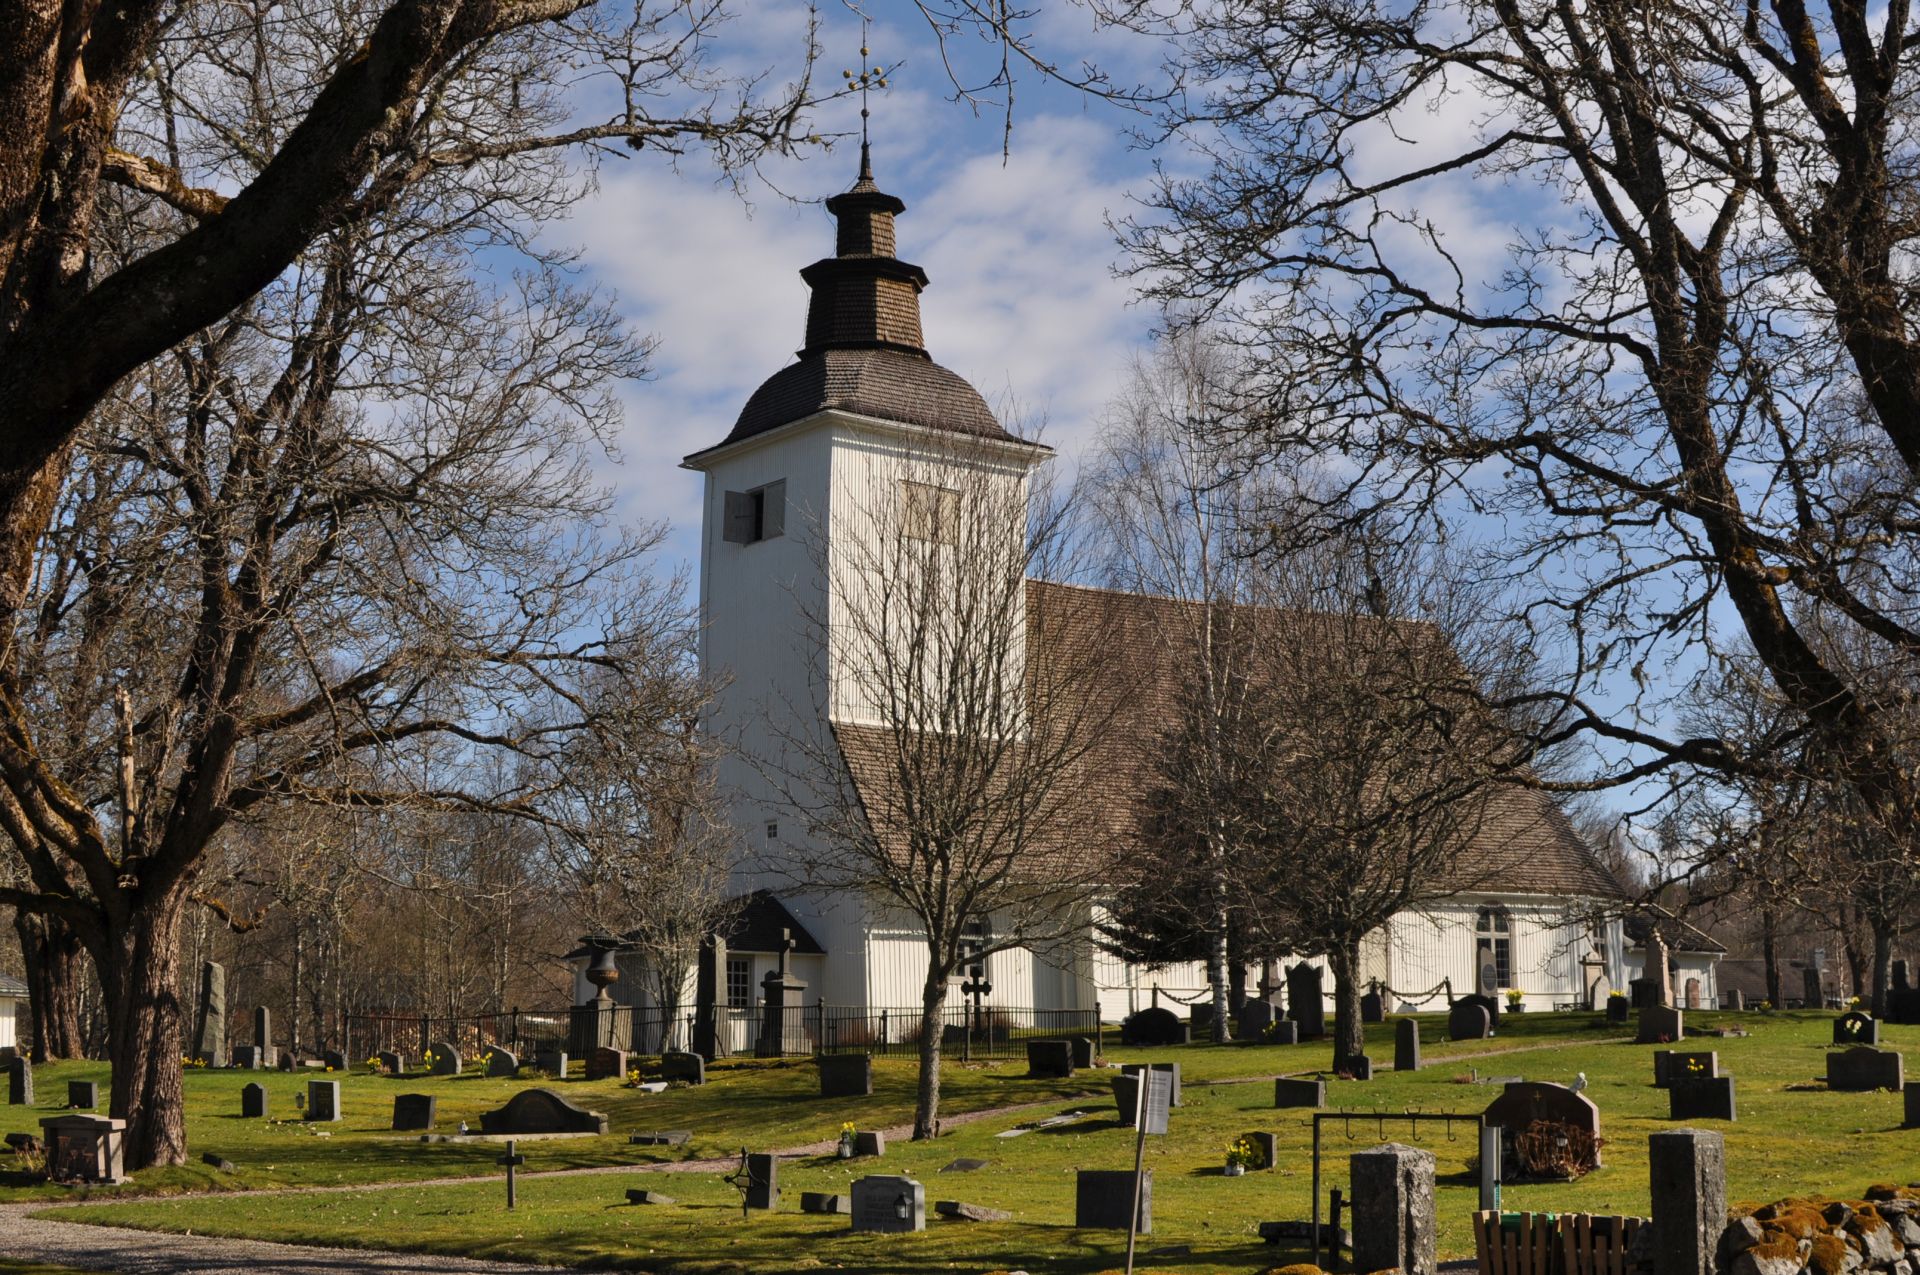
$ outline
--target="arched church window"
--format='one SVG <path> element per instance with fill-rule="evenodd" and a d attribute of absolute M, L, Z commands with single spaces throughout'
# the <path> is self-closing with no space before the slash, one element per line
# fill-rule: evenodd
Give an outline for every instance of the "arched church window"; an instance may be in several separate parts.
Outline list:
<path fill-rule="evenodd" d="M 1497 985 L 1503 988 L 1512 987 L 1512 928 L 1510 915 L 1505 907 L 1496 905 L 1480 907 L 1477 914 L 1475 940 L 1476 953 L 1481 946 L 1491 946 L 1496 968 Z"/>

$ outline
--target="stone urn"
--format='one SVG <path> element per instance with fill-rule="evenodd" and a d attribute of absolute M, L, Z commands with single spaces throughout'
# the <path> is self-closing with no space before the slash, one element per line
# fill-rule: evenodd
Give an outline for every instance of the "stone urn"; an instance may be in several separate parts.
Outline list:
<path fill-rule="evenodd" d="M 597 946 L 584 972 L 588 981 L 601 991 L 619 980 L 620 974 L 616 961 L 614 949 L 610 946 Z"/>

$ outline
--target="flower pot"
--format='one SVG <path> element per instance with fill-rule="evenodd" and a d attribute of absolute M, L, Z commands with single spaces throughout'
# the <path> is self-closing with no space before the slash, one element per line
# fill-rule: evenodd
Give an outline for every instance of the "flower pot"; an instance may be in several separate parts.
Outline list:
<path fill-rule="evenodd" d="M 849 1139 L 841 1139 L 837 1145 L 837 1157 L 841 1159 L 851 1159 L 853 1155 L 853 1142 Z"/>
<path fill-rule="evenodd" d="M 1237 1163 L 1230 1163 L 1225 1166 L 1224 1170 L 1225 1176 L 1234 1177 L 1243 1176 L 1245 1173 L 1245 1166 Z"/>

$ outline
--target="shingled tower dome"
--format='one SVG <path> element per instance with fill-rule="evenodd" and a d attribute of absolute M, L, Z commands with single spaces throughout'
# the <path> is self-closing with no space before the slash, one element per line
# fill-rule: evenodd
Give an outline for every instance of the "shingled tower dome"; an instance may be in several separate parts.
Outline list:
<path fill-rule="evenodd" d="M 922 268 L 896 258 L 894 218 L 906 209 L 903 201 L 880 190 L 873 180 L 869 149 L 863 144 L 859 177 L 853 188 L 826 201 L 826 208 L 837 220 L 836 255 L 814 262 L 800 272 L 812 292 L 803 347 L 796 362 L 772 376 L 750 397 L 722 447 L 830 409 L 985 438 L 1010 440 L 979 393 L 960 376 L 933 362 L 924 346 L 918 297 L 929 281 Z"/>

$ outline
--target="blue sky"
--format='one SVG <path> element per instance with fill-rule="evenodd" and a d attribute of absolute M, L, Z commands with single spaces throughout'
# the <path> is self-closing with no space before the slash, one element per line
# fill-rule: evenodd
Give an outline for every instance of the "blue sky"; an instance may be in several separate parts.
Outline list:
<path fill-rule="evenodd" d="M 1028 74 L 1017 83 L 1011 150 L 1002 161 L 1004 113 L 955 102 L 930 31 L 909 4 L 874 5 L 873 54 L 899 68 L 871 106 L 877 181 L 909 205 L 899 224 L 899 253 L 927 270 L 932 283 L 922 299 L 926 338 L 932 357 L 968 378 L 1006 417 L 1044 422 L 1044 437 L 1073 461 L 1154 325 L 1154 316 L 1114 274 L 1120 255 L 1106 219 L 1123 215 L 1151 177 L 1151 156 L 1129 144 L 1138 115 Z M 676 467 L 681 456 L 720 441 L 754 387 L 792 359 L 802 337 L 807 299 L 799 268 L 833 251 L 832 221 L 818 201 L 851 185 L 857 171 L 858 139 L 848 136 L 827 152 L 770 167 L 740 195 L 695 157 L 673 172 L 651 156 L 604 165 L 595 191 L 547 239 L 579 248 L 586 277 L 611 293 L 634 328 L 657 337 L 656 378 L 625 390 L 626 419 L 618 456 L 605 471 L 624 521 L 669 521 L 668 558 L 690 565 L 696 550 L 699 477 Z M 1058 61 L 1070 65 L 1092 55 L 1136 80 L 1152 73 L 1157 54 L 1145 41 L 1096 35 L 1084 10 L 1055 5 L 1034 34 Z M 734 66 L 790 66 L 805 10 L 767 0 L 725 31 L 721 48 Z M 860 24 L 850 10 L 822 9 L 822 81 L 859 66 Z M 857 133 L 858 101 L 832 102 L 817 122 L 823 133 Z M 991 50 L 982 42 L 959 51 L 976 68 Z"/>

